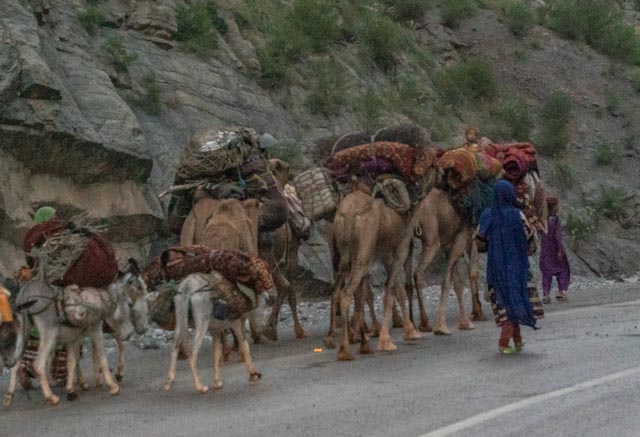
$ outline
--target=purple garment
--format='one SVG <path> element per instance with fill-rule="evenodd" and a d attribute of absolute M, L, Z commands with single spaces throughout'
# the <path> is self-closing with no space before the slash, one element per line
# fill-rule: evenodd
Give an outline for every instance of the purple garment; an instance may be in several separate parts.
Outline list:
<path fill-rule="evenodd" d="M 346 183 L 350 178 L 351 172 L 367 176 L 374 180 L 382 174 L 394 172 L 394 167 L 392 163 L 385 159 L 381 158 L 377 158 L 359 162 L 359 166 L 355 166 L 352 168 L 349 166 L 333 166 L 333 176 L 336 181 L 340 183 Z"/>
<path fill-rule="evenodd" d="M 553 276 L 567 272 L 571 272 L 563 243 L 562 228 L 559 219 L 555 215 L 548 218 L 548 226 L 547 233 L 541 232 L 540 269 L 543 276 Z M 562 257 L 557 257 L 560 252 Z"/>

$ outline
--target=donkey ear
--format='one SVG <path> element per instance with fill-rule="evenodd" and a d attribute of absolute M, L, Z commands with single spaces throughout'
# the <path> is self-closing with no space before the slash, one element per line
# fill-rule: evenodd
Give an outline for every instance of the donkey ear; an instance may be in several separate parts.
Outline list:
<path fill-rule="evenodd" d="M 133 258 L 129 258 L 128 263 L 129 261 L 130 273 L 131 273 L 135 275 L 139 275 L 141 271 L 138 262 Z"/>
<path fill-rule="evenodd" d="M 20 304 L 16 306 L 15 311 L 18 312 L 25 310 L 37 303 L 37 300 L 33 300 Z"/>

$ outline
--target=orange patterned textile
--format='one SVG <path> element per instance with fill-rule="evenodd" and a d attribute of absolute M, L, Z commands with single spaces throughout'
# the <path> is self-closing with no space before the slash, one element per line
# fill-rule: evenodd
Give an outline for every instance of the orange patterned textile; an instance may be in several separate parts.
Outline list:
<path fill-rule="evenodd" d="M 451 189 L 456 191 L 465 187 L 471 183 L 476 177 L 478 170 L 477 161 L 473 153 L 463 148 L 445 151 L 438 159 L 436 164 L 441 169 L 448 173 L 446 182 Z"/>

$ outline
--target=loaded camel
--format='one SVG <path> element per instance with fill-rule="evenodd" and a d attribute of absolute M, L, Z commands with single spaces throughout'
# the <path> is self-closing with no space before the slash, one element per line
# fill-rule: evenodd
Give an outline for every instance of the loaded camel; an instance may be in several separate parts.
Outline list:
<path fill-rule="evenodd" d="M 363 295 L 369 288 L 369 271 L 375 259 L 382 261 L 387 274 L 384 296 L 383 318 L 377 350 L 391 351 L 397 348 L 390 338 L 389 327 L 394 297 L 399 301 L 402 315 L 405 340 L 414 340 L 421 337 L 410 320 L 406 303 L 406 292 L 400 280 L 400 273 L 408 256 L 412 235 L 411 216 L 402 216 L 386 205 L 382 199 L 372 198 L 369 193 L 364 192 L 356 186 L 354 191 L 346 196 L 338 205 L 331 230 L 332 245 L 338 260 L 338 269 L 334 283 L 334 294 L 338 297 L 332 299 L 332 303 L 339 301 L 340 312 L 342 321 L 348 320 L 350 304 L 357 297 L 357 306 L 354 313 L 355 320 L 354 325 L 359 332 L 361 340 L 360 353 L 366 353 L 370 351 L 363 321 Z M 339 351 L 337 356 L 338 360 L 349 360 L 354 359 L 349 350 L 349 324 L 343 322 Z M 330 328 L 324 343 L 330 348 L 334 347 L 336 324 L 335 309 L 332 304 Z"/>

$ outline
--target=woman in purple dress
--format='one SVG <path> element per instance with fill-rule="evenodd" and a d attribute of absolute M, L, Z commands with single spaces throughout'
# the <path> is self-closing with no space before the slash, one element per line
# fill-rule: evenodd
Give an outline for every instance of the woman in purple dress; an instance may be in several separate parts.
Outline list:
<path fill-rule="evenodd" d="M 547 304 L 551 302 L 550 295 L 553 278 L 556 277 L 558 284 L 559 291 L 555 298 L 559 301 L 565 301 L 567 292 L 570 282 L 570 269 L 566 253 L 563 242 L 562 227 L 558 215 L 558 199 L 550 196 L 547 200 L 549 215 L 547 225 L 547 233 L 541 232 L 540 268 L 542 277 L 543 299 L 543 303 Z"/>

